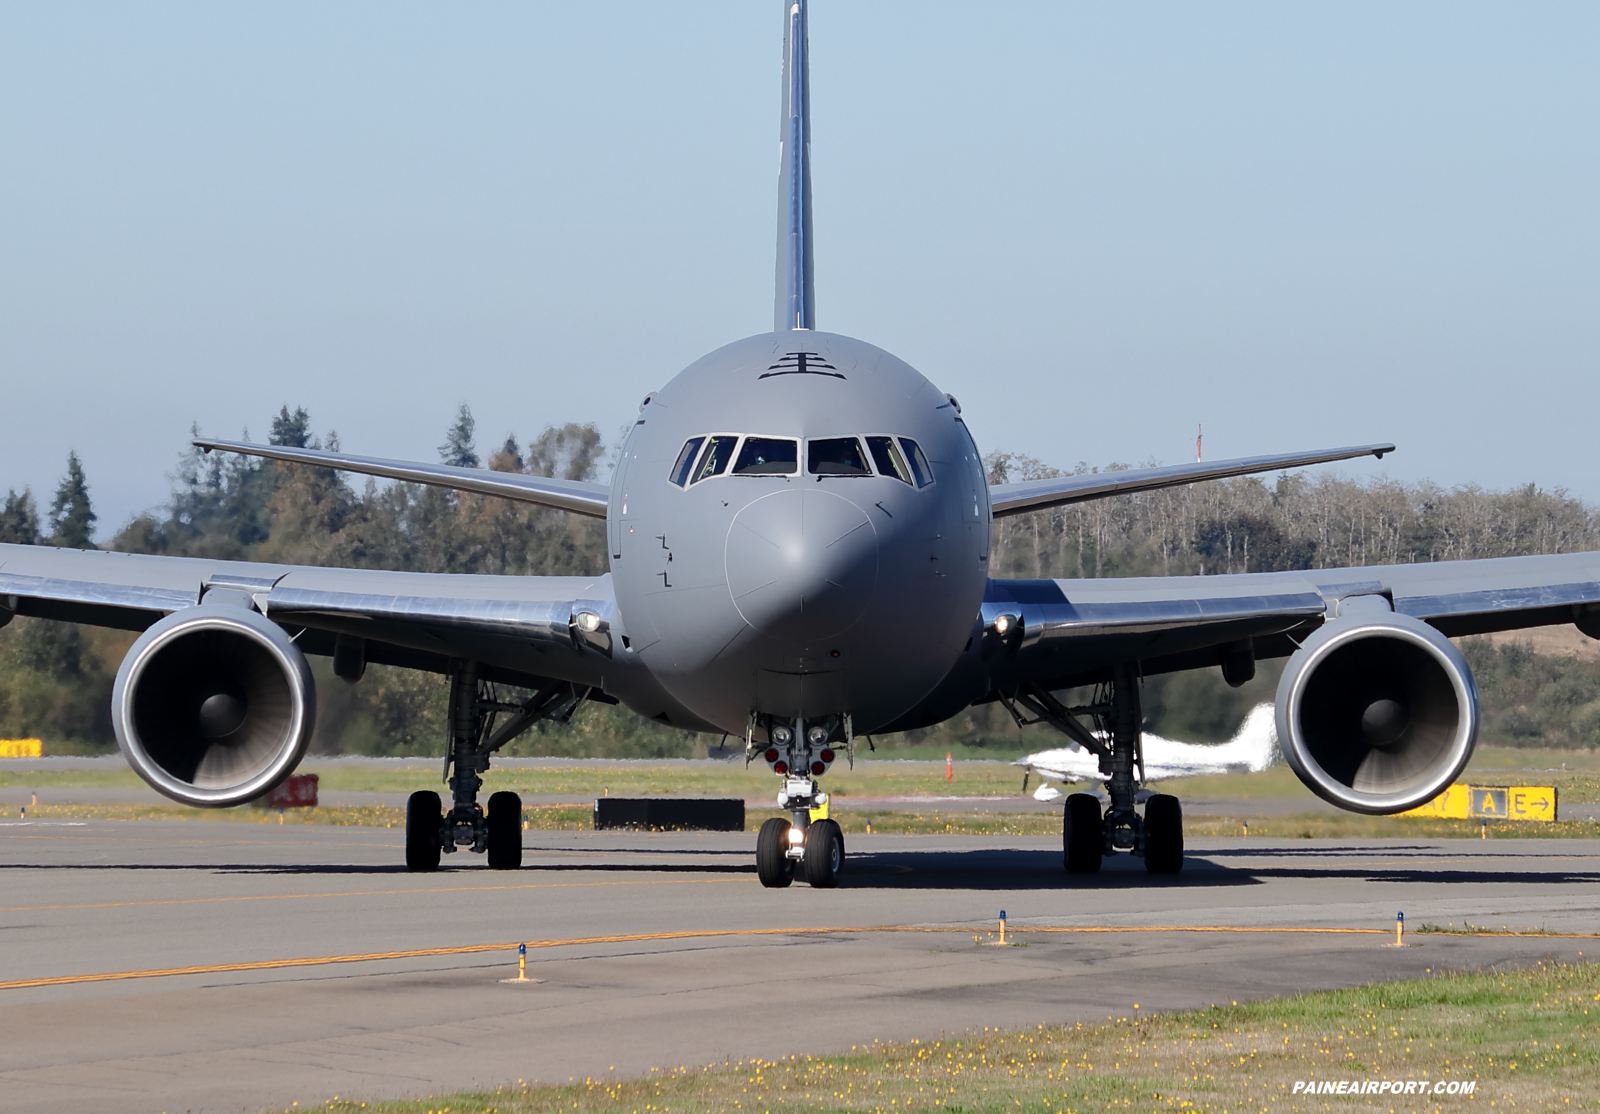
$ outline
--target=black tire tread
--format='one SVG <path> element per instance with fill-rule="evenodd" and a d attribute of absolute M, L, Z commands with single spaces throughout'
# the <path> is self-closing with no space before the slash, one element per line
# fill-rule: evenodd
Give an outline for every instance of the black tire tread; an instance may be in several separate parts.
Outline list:
<path fill-rule="evenodd" d="M 1085 874 L 1096 873 L 1101 869 L 1103 854 L 1102 814 L 1099 799 L 1088 793 L 1075 793 L 1067 797 L 1063 816 L 1064 864 L 1067 872 Z"/>
<path fill-rule="evenodd" d="M 505 870 L 519 870 L 522 864 L 521 807 L 520 795 L 503 791 L 492 794 L 489 799 L 486 819 L 487 827 L 487 859 L 490 869 Z"/>
<path fill-rule="evenodd" d="M 790 822 L 775 816 L 765 821 L 758 833 L 756 858 L 758 878 L 765 888 L 784 888 L 792 883 L 794 872 L 794 863 L 786 857 Z"/>
<path fill-rule="evenodd" d="M 833 888 L 838 886 L 844 863 L 844 844 L 842 830 L 837 823 L 831 820 L 820 820 L 811 824 L 807 835 L 804 864 L 807 883 L 814 888 Z M 833 856 L 837 848 L 837 863 Z"/>
<path fill-rule="evenodd" d="M 431 871 L 438 869 L 441 853 L 439 838 L 439 827 L 442 814 L 439 794 L 432 791 L 416 791 L 408 799 L 406 813 L 406 865 L 410 871 Z"/>
<path fill-rule="evenodd" d="M 1146 802 L 1144 819 L 1146 831 L 1145 865 L 1148 872 L 1155 874 L 1176 874 L 1182 871 L 1184 851 L 1181 804 L 1175 796 L 1164 794 L 1152 795 Z"/>

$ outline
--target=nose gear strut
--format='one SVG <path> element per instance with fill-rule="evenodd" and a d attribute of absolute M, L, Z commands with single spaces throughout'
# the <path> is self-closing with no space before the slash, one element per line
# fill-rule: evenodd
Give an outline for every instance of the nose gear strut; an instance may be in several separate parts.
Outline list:
<path fill-rule="evenodd" d="M 824 774 L 836 758 L 835 747 L 841 745 L 853 767 L 854 735 L 850 714 L 809 720 L 778 718 L 752 714 L 746 729 L 746 761 L 762 756 L 782 781 L 776 805 L 791 814 L 790 820 L 773 817 L 763 824 L 757 840 L 757 874 L 764 887 L 777 888 L 789 886 L 797 866 L 802 867 L 805 880 L 814 888 L 837 887 L 845 856 L 841 825 L 829 818 L 829 796 L 821 791 L 815 778 Z M 758 729 L 767 735 L 768 742 L 760 745 L 755 738 Z"/>

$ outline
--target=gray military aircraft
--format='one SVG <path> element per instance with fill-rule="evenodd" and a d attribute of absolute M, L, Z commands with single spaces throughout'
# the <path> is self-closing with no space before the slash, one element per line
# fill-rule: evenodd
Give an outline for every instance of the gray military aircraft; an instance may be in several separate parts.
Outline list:
<path fill-rule="evenodd" d="M 775 328 L 702 357 L 644 400 L 609 485 L 205 439 L 197 446 L 525 501 L 607 519 L 611 572 L 595 578 L 429 575 L 0 546 L 0 624 L 19 614 L 142 631 L 119 668 L 112 699 L 115 731 L 126 760 L 158 791 L 192 806 L 233 806 L 267 792 L 297 767 L 312 733 L 316 692 L 304 655 L 330 655 L 336 675 L 354 684 L 371 661 L 449 676 L 448 811 L 434 792 L 414 793 L 407 808 L 406 864 L 434 870 L 443 853 L 470 846 L 498 869 L 521 865 L 520 800 L 508 792 L 477 802 L 492 753 L 540 719 L 566 720 L 583 701 L 615 703 L 675 728 L 738 734 L 780 780 L 779 804 L 793 819 L 768 819 L 757 836 L 757 871 L 764 885 L 837 885 L 845 856 L 839 824 L 811 817 L 825 772 L 864 735 L 933 725 L 976 703 L 998 701 L 1021 723 L 1046 723 L 1098 757 L 1110 805 L 1084 793 L 1069 797 L 1063 820 L 1066 869 L 1097 871 L 1105 854 L 1132 852 L 1154 873 L 1179 872 L 1184 858 L 1180 806 L 1175 796 L 1150 795 L 1140 813 L 1142 675 L 1214 667 L 1234 686 L 1249 680 L 1259 658 L 1289 656 L 1276 701 L 1278 740 L 1292 768 L 1315 793 L 1348 810 L 1393 814 L 1431 799 L 1461 773 L 1474 748 L 1480 714 L 1472 674 L 1448 636 L 1569 622 L 1600 637 L 1600 554 L 1260 574 L 1099 580 L 1006 580 L 988 576 L 992 520 L 1030 510 L 1214 479 L 1389 452 L 1385 444 L 989 486 L 958 402 L 886 350 L 815 328 L 806 0 L 786 0 Z M 1056 693 L 1090 687 L 1089 703 L 1067 707 Z"/>

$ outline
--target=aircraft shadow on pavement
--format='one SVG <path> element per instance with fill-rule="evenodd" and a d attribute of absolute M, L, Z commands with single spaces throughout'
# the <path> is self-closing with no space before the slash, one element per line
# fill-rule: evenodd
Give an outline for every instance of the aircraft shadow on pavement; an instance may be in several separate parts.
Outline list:
<path fill-rule="evenodd" d="M 1305 849 L 1305 861 L 1284 863 L 1282 849 L 1196 852 L 1187 856 L 1181 875 L 1150 875 L 1140 859 L 1126 854 L 1108 858 L 1096 874 L 1066 874 L 1058 851 L 1007 849 L 963 851 L 920 850 L 855 852 L 849 855 L 842 888 L 1008 890 L 1053 889 L 1137 889 L 1178 887 L 1193 889 L 1261 885 L 1276 879 L 1354 879 L 1363 881 L 1458 886 L 1513 884 L 1546 887 L 1600 884 L 1600 869 L 1496 869 L 1495 860 L 1527 861 L 1527 854 L 1471 854 L 1472 862 L 1484 863 L 1487 869 L 1462 869 L 1453 865 L 1428 866 L 1427 861 L 1447 858 L 1437 847 Z M 1393 861 L 1409 858 L 1421 859 L 1413 866 Z M 1330 855 L 1342 855 L 1347 862 L 1327 861 Z M 1356 854 L 1369 861 L 1347 861 Z M 1384 861 L 1371 861 L 1375 851 Z"/>
<path fill-rule="evenodd" d="M 850 852 L 847 845 L 847 862 L 840 888 L 863 889 L 966 890 L 999 891 L 1053 889 L 1124 889 L 1158 887 L 1203 888 L 1261 884 L 1248 871 L 1212 866 L 1190 859 L 1180 875 L 1151 875 L 1144 869 L 1143 860 L 1127 856 L 1107 858 L 1101 871 L 1095 874 L 1066 874 L 1060 850 L 990 849 L 958 851 L 928 850 L 898 850 Z"/>

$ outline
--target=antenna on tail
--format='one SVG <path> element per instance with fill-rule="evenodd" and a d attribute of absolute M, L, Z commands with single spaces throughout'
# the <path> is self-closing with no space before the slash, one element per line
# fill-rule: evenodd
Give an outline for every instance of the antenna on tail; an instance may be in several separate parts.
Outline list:
<path fill-rule="evenodd" d="M 805 0 L 786 0 L 782 111 L 780 138 L 780 172 L 775 331 L 814 329 L 814 298 L 810 161 L 808 32 Z"/>

